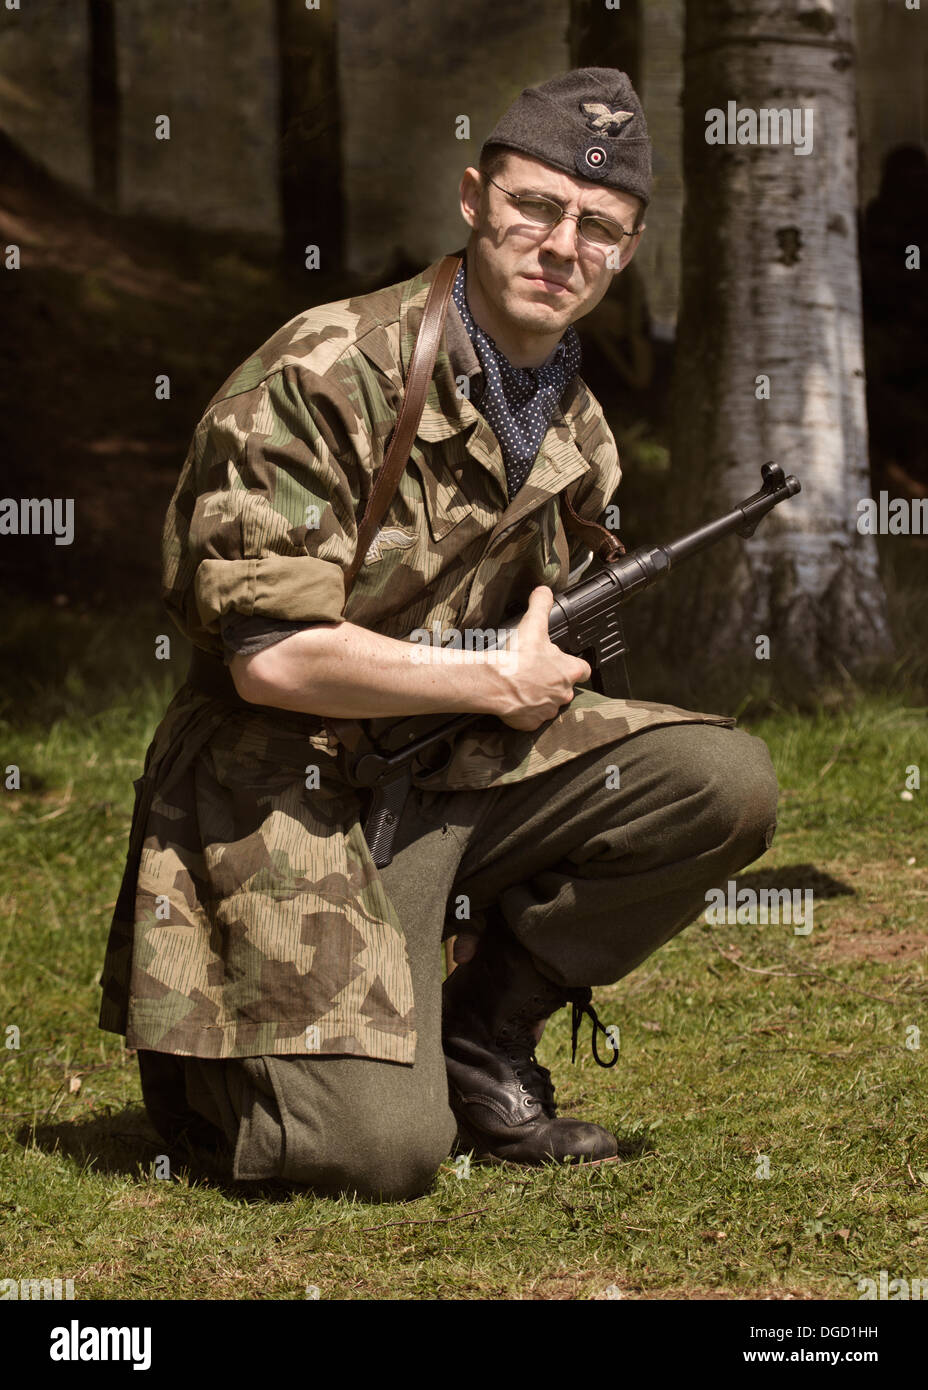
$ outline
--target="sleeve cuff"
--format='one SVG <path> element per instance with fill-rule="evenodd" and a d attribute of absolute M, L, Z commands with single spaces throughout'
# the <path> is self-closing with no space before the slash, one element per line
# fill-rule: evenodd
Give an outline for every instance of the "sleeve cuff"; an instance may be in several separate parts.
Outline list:
<path fill-rule="evenodd" d="M 305 622 L 333 622 L 342 620 L 345 600 L 344 573 L 339 565 L 310 556 L 284 557 L 272 555 L 261 559 L 235 560 L 203 560 L 197 569 L 194 586 L 198 615 L 203 629 L 219 635 L 221 615 L 234 612 L 244 615 Z"/>

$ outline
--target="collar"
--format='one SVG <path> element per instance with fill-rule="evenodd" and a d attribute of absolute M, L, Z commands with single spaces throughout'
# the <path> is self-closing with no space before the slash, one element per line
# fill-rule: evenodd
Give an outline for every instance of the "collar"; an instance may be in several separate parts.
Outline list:
<path fill-rule="evenodd" d="M 459 315 L 451 302 L 416 438 L 437 444 L 464 432 L 466 452 L 496 477 L 503 496 L 508 496 L 504 462 L 497 438 L 471 400 L 458 391 L 456 377 L 463 375 L 483 386 L 483 372 Z M 355 345 L 403 392 L 409 362 L 421 324 L 429 288 L 443 258 L 439 259 L 408 280 L 348 302 L 361 315 L 355 329 Z M 551 494 L 569 486 L 592 467 L 578 446 L 578 419 L 587 416 L 590 393 L 578 375 L 571 382 L 555 410 L 532 475 L 532 480 Z M 505 510 L 506 517 L 525 511 L 536 489 L 527 482 Z M 455 469 L 459 484 L 464 482 L 460 467 Z M 452 253 L 463 258 L 467 251 L 463 248 Z"/>
<path fill-rule="evenodd" d="M 470 385 L 469 399 L 473 402 L 479 398 L 485 386 L 483 370 L 475 349 L 454 300 L 450 298 L 445 326 L 445 345 L 447 349 L 451 371 L 456 380 L 463 376 L 469 379 Z"/>

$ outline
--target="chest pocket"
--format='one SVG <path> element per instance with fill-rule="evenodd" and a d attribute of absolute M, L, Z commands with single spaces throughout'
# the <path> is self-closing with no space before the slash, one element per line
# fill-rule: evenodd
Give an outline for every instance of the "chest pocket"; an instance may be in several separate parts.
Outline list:
<path fill-rule="evenodd" d="M 453 450 L 456 455 L 456 441 L 452 440 L 439 445 L 415 443 L 406 472 L 413 476 L 403 481 L 415 481 L 424 507 L 429 536 L 433 542 L 439 543 L 467 517 L 471 515 L 473 510 L 442 455 L 442 450 Z"/>
<path fill-rule="evenodd" d="M 542 555 L 544 570 L 544 583 L 548 584 L 555 592 L 566 586 L 568 573 L 570 566 L 570 547 L 569 540 L 560 517 L 558 498 L 554 497 L 550 501 L 539 515 L 539 527 L 541 535 Z"/>
<path fill-rule="evenodd" d="M 520 565 L 524 567 L 526 580 L 530 585 L 547 584 L 556 592 L 565 586 L 569 565 L 569 543 L 559 516 L 557 498 L 552 498 L 542 507 L 526 517 L 513 534 L 506 562 L 512 566 Z"/>

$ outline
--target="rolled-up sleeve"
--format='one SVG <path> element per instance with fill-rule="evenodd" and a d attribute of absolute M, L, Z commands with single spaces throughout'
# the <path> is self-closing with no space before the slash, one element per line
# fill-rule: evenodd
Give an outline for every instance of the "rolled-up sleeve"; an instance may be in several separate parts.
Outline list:
<path fill-rule="evenodd" d="M 163 536 L 163 598 L 176 622 L 193 642 L 218 652 L 222 651 L 222 619 L 230 614 L 305 623 L 341 621 L 345 603 L 345 574 L 353 558 L 363 462 L 358 449 L 358 415 L 338 387 L 326 378 L 292 365 L 281 368 L 248 390 L 217 401 L 198 427 L 167 515 Z"/>
<path fill-rule="evenodd" d="M 223 614 L 220 620 L 221 634 L 224 650 L 224 662 L 228 665 L 235 655 L 250 656 L 284 640 L 298 632 L 313 629 L 318 624 L 258 617 L 250 618 L 235 614 Z"/>

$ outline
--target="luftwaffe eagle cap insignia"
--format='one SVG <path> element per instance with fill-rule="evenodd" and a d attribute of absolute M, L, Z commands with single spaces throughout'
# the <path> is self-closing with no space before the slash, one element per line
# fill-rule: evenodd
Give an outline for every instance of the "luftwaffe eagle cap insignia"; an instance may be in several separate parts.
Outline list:
<path fill-rule="evenodd" d="M 598 102 L 581 103 L 581 109 L 587 116 L 589 126 L 598 133 L 609 135 L 618 135 L 627 122 L 634 119 L 634 113 L 617 109 L 613 110 L 607 104 Z"/>
<path fill-rule="evenodd" d="M 501 145 L 534 157 L 568 173 L 639 197 L 646 206 L 651 197 L 651 154 L 645 119 L 639 100 L 626 73 L 610 68 L 574 69 L 536 87 L 526 88 L 505 112 L 483 145 Z"/>

